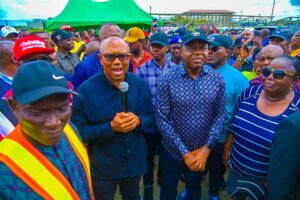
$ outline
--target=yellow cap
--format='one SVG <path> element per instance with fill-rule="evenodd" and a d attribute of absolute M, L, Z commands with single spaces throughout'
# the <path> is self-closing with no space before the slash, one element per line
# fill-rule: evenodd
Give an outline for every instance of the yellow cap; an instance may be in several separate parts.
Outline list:
<path fill-rule="evenodd" d="M 140 39 L 145 39 L 145 37 L 144 33 L 140 28 L 134 27 L 128 30 L 124 39 L 126 41 L 130 43 L 133 43 Z"/>

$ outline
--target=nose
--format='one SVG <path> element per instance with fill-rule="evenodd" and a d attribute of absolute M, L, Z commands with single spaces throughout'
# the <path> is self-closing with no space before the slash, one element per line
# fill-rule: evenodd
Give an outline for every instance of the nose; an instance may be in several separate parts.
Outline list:
<path fill-rule="evenodd" d="M 49 128 L 53 128 L 59 125 L 60 125 L 61 121 L 58 117 L 54 112 L 50 112 L 50 114 L 49 112 L 46 118 L 45 126 Z"/>

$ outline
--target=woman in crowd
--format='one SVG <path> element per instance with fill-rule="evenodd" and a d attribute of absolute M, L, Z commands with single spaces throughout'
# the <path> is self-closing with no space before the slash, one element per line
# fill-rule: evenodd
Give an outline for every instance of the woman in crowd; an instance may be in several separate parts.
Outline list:
<path fill-rule="evenodd" d="M 231 197 L 240 200 L 247 199 L 264 199 L 266 194 L 266 181 L 269 165 L 269 159 L 271 150 L 271 146 L 278 123 L 293 113 L 300 108 L 300 94 L 294 91 L 294 87 L 298 80 L 298 74 L 300 66 L 295 61 L 295 59 L 289 56 L 282 56 L 273 60 L 269 66 L 262 69 L 263 79 L 263 85 L 249 88 L 241 95 L 239 107 L 233 119 L 225 146 L 223 159 L 227 164 L 228 158 L 231 170 L 228 178 L 227 189 Z"/>

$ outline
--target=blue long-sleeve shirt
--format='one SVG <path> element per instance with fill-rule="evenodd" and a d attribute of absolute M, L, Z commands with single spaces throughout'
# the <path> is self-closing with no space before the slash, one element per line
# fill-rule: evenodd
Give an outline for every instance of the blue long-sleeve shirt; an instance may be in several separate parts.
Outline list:
<path fill-rule="evenodd" d="M 128 107 L 128 111 L 136 114 L 140 119 L 141 125 L 129 133 L 119 133 L 112 131 L 111 122 L 114 118 L 115 114 L 122 111 L 121 98 L 121 91 L 110 82 L 102 72 L 89 79 L 83 85 L 78 88 L 79 97 L 74 97 L 73 111 L 71 120 L 76 124 L 83 139 L 87 144 L 88 150 L 91 160 L 91 170 L 92 178 L 101 179 L 113 179 L 131 177 L 143 174 L 146 170 L 146 147 L 144 137 L 144 133 L 154 121 L 154 114 L 151 102 L 151 93 L 149 88 L 142 79 L 128 72 L 125 80 L 129 85 L 129 89 L 127 93 Z"/>
<path fill-rule="evenodd" d="M 192 79 L 183 67 L 176 67 L 161 77 L 157 90 L 156 113 L 157 124 L 162 134 L 162 141 L 165 148 L 174 159 L 181 160 L 183 155 L 204 145 L 213 146 L 216 142 L 220 135 L 224 121 L 225 115 L 225 106 L 226 102 L 225 97 L 225 90 L 224 81 L 221 75 L 208 66 L 203 66 L 197 79 Z"/>

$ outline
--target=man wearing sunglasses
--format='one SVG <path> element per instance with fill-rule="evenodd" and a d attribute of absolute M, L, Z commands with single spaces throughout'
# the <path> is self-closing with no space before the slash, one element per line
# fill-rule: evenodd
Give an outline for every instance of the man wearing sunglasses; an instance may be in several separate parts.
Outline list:
<path fill-rule="evenodd" d="M 222 172 L 224 168 L 222 157 L 224 148 L 224 144 L 229 125 L 232 117 L 234 113 L 237 102 L 240 95 L 245 89 L 249 87 L 249 83 L 242 73 L 233 67 L 226 63 L 230 55 L 230 50 L 232 47 L 232 43 L 231 38 L 225 35 L 216 35 L 209 37 L 208 58 L 207 63 L 221 74 L 225 82 L 226 105 L 225 108 L 226 117 L 223 126 L 221 136 L 218 141 L 215 147 L 211 152 L 208 161 L 207 167 L 207 171 L 209 171 L 209 184 L 210 200 L 219 200 L 218 194 L 222 179 Z"/>
<path fill-rule="evenodd" d="M 131 199 L 136 200 L 140 199 L 139 194 L 139 184 L 142 174 L 146 172 L 146 146 L 144 136 L 146 131 L 154 121 L 154 116 L 151 101 L 151 93 L 149 88 L 143 80 L 136 76 L 127 72 L 129 67 L 129 48 L 127 43 L 119 37 L 114 36 L 104 40 L 101 44 L 99 58 L 103 67 L 103 73 L 99 73 L 87 81 L 77 89 L 80 97 L 74 97 L 73 112 L 71 120 L 77 125 L 84 141 L 87 145 L 91 160 L 91 171 L 94 190 L 96 199 L 114 199 L 116 188 L 118 185 L 123 199 Z M 123 94 L 119 89 L 120 83 L 125 81 L 129 84 L 127 94 Z M 127 111 L 121 103 L 122 95 L 127 95 Z"/>

